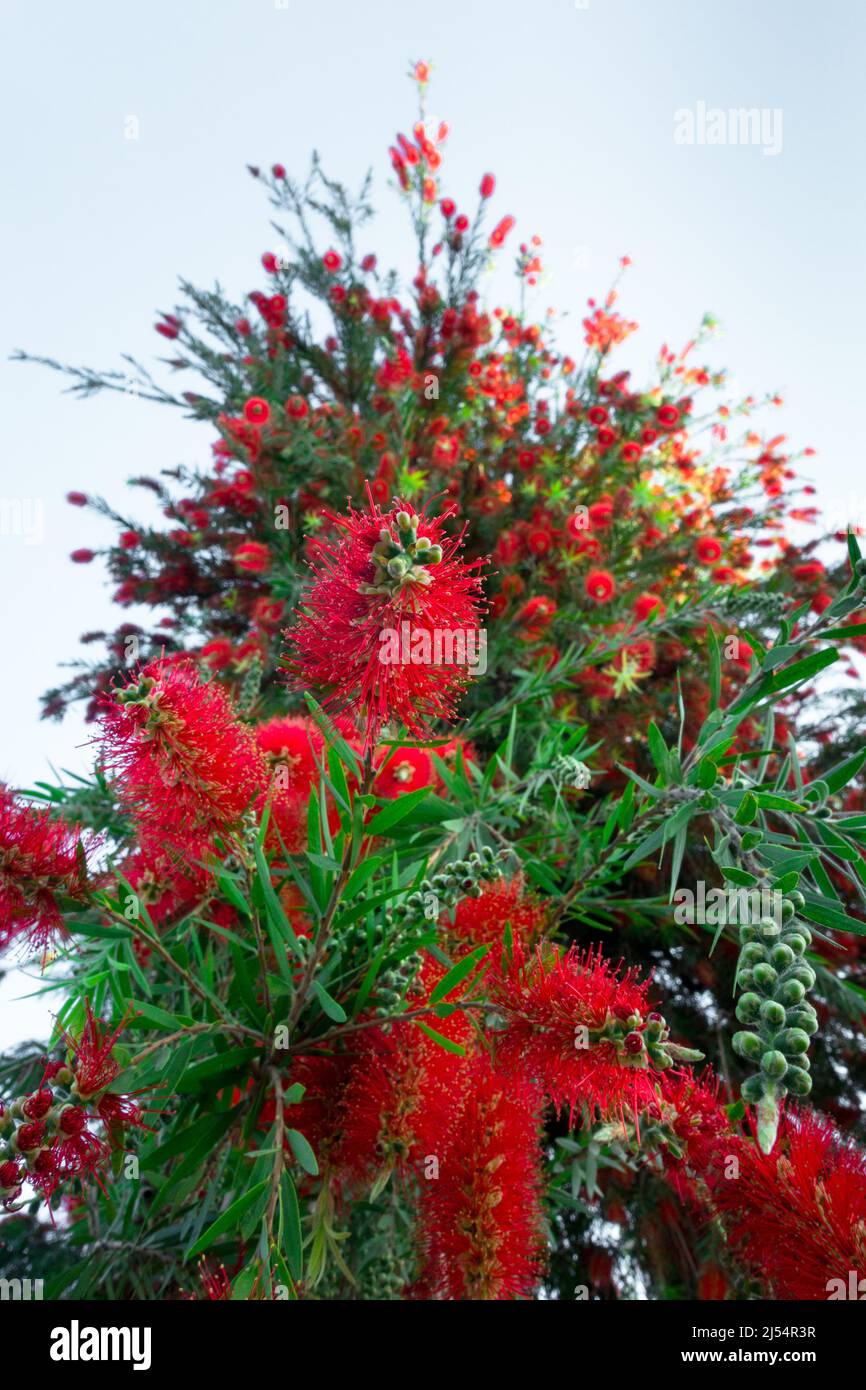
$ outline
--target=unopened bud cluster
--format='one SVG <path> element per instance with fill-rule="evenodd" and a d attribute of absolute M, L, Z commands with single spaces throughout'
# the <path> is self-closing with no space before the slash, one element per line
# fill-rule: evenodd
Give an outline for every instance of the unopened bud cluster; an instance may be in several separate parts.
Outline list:
<path fill-rule="evenodd" d="M 73 1072 L 64 1064 L 52 1073 L 53 1087 L 43 1083 L 38 1090 L 18 1098 L 8 1105 L 0 1102 L 0 1203 L 7 1208 L 20 1197 L 24 1180 L 31 1178 L 36 1186 L 56 1186 L 56 1181 L 80 1171 L 75 1161 L 90 1142 L 97 1151 L 101 1146 L 87 1131 L 89 1115 L 79 1102 Z"/>
<path fill-rule="evenodd" d="M 435 904 L 437 917 L 443 909 L 452 909 L 464 897 L 479 898 L 485 885 L 501 877 L 503 872 L 502 864 L 513 854 L 509 847 L 496 852 L 486 845 L 480 852 L 473 852 L 467 859 L 453 862 L 420 883 L 419 887 L 394 909 L 393 917 L 396 922 L 403 922 L 422 916 L 429 916 L 428 909 L 431 902 Z"/>
<path fill-rule="evenodd" d="M 737 972 L 737 986 L 744 991 L 736 1006 L 737 1019 L 747 1027 L 735 1034 L 731 1044 L 741 1057 L 758 1065 L 761 1070 L 746 1080 L 741 1093 L 747 1102 L 774 1107 L 787 1093 L 800 1098 L 809 1095 L 812 1085 L 807 1054 L 811 1038 L 818 1026 L 815 1010 L 805 997 L 817 977 L 802 955 L 811 941 L 811 930 L 796 917 L 797 909 L 805 904 L 800 892 L 793 892 L 783 900 L 781 922 L 768 917 L 755 924 L 743 924 L 740 929 L 741 948 Z"/>
<path fill-rule="evenodd" d="M 670 1030 L 663 1016 L 657 1012 L 652 1012 L 643 1019 L 640 1014 L 634 1013 L 624 1019 L 608 1013 L 601 1030 L 590 1030 L 589 1037 L 590 1046 L 605 1042 L 614 1046 L 618 1062 L 622 1065 L 645 1069 L 664 1070 L 678 1062 L 688 1062 L 700 1060 L 702 1053 L 670 1042 Z"/>
<path fill-rule="evenodd" d="M 378 541 L 371 553 L 375 571 L 373 583 L 359 586 L 362 593 L 396 597 L 406 588 L 417 586 L 425 587 L 432 581 L 428 568 L 441 562 L 443 555 L 442 548 L 427 537 L 418 535 L 419 518 L 401 510 L 395 517 L 397 531 L 396 538 L 390 527 L 382 527 Z"/>

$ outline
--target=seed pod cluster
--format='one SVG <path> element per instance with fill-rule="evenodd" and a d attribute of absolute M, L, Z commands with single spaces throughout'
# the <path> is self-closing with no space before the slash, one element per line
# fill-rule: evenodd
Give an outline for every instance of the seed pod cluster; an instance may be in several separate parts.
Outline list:
<path fill-rule="evenodd" d="M 800 1098 L 807 1096 L 812 1086 L 808 1048 L 818 1025 L 815 1009 L 805 996 L 815 983 L 816 974 L 803 957 L 812 937 L 809 927 L 797 918 L 797 909 L 805 905 L 801 893 L 794 891 L 781 900 L 781 921 L 769 916 L 740 927 L 741 948 L 737 970 L 737 988 L 744 991 L 735 1006 L 737 1019 L 746 1027 L 734 1035 L 732 1045 L 736 1053 L 759 1068 L 742 1086 L 743 1099 L 758 1106 L 759 1138 L 762 1148 L 773 1147 L 779 1102 L 788 1094 Z"/>

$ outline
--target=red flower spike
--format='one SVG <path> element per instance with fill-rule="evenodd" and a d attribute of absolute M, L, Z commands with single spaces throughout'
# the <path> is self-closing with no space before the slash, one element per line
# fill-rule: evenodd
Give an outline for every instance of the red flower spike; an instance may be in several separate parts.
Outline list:
<path fill-rule="evenodd" d="M 451 1142 L 435 1146 L 430 1156 L 438 1154 L 438 1175 L 423 1183 L 419 1217 L 422 1270 L 416 1293 L 427 1299 L 504 1300 L 532 1298 L 540 1279 L 543 1238 L 541 1204 L 540 1095 L 528 1081 L 499 1075 L 484 1054 L 473 1059 L 466 1082 L 467 1102 Z"/>
<path fill-rule="evenodd" d="M 468 680 L 467 660 L 477 639 L 482 603 L 479 560 L 467 565 L 459 556 L 461 538 L 446 537 L 443 517 L 432 519 L 397 504 L 383 513 L 370 497 L 368 511 L 331 519 L 344 531 L 343 540 L 317 547 L 312 562 L 315 579 L 294 627 L 287 635 L 293 649 L 286 666 L 294 683 L 312 690 L 330 710 L 345 712 L 364 741 L 365 748 L 376 742 L 384 725 L 402 722 L 414 738 L 429 736 L 432 720 L 452 718 L 458 696 Z M 462 639 L 464 662 L 453 657 Z M 447 659 L 436 665 L 436 652 Z"/>
<path fill-rule="evenodd" d="M 542 947 L 530 955 L 515 941 L 509 961 L 489 975 L 492 1001 L 505 1017 L 505 1027 L 497 1042 L 497 1061 L 510 1076 L 533 1076 L 558 1110 L 567 1106 L 572 1120 L 577 1108 L 584 1107 L 591 1115 L 611 1119 L 657 1107 L 657 1074 L 651 1069 L 640 1032 L 649 1010 L 647 983 L 639 981 L 634 971 L 620 973 L 592 949 L 583 954 L 573 947 L 563 954 L 557 949 L 548 954 Z M 642 1042 L 639 1049 L 627 1041 L 635 1035 Z"/>
<path fill-rule="evenodd" d="M 229 697 L 218 685 L 202 683 L 193 662 L 184 661 L 173 664 L 156 663 L 144 669 L 138 681 L 118 691 L 103 720 L 103 742 L 106 764 L 118 783 L 119 801 L 138 823 L 143 845 L 166 847 L 190 859 L 206 858 L 217 836 L 231 836 L 252 799 L 267 786 L 267 769 L 251 730 L 237 722 Z"/>
<path fill-rule="evenodd" d="M 87 859 L 96 843 L 52 816 L 48 811 L 38 811 L 17 800 L 7 788 L 0 785 L 0 951 L 14 939 L 24 938 L 31 947 L 44 948 L 64 929 L 58 898 L 64 896 L 82 901 L 87 892 Z"/>

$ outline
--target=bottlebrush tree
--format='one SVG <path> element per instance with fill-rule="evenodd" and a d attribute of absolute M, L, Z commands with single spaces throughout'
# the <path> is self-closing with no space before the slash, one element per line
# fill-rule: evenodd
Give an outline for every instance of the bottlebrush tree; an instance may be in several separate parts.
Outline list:
<path fill-rule="evenodd" d="M 106 649 L 45 698 L 48 717 L 83 698 L 94 727 L 94 776 L 0 795 L 0 939 L 8 954 L 41 962 L 57 1025 L 45 1049 L 22 1045 L 1 1063 L 0 1157 L 5 1261 L 47 1274 L 50 1297 L 434 1299 L 824 1297 L 866 1267 L 862 1134 L 866 809 L 863 798 L 862 694 L 852 681 L 866 631 L 866 569 L 855 534 L 837 538 L 830 563 L 789 533 L 819 513 L 784 437 L 756 424 L 761 401 L 731 399 L 724 374 L 705 363 L 711 319 L 680 353 L 664 347 L 646 387 L 613 366 L 615 349 L 638 327 L 619 313 L 616 289 L 590 307 L 569 352 L 524 303 L 542 272 L 538 237 L 518 245 L 515 308 L 486 306 L 484 272 L 513 242 L 514 217 L 492 213 L 496 181 L 485 173 L 477 206 L 464 212 L 441 186 L 446 127 L 426 120 L 427 66 L 416 65 L 419 120 L 388 152 L 414 236 L 414 277 L 406 287 L 369 252 L 369 181 L 354 198 L 315 162 L 305 184 L 252 168 L 275 208 L 280 247 L 262 255 L 263 283 L 241 302 L 183 283 L 183 303 L 158 321 L 170 373 L 195 377 L 179 395 L 135 362 L 117 373 L 65 367 L 78 394 L 120 389 L 180 408 L 202 423 L 211 463 L 131 480 L 159 503 L 165 522 L 148 525 L 81 491 L 68 494 L 117 526 L 103 556 L 126 622 L 83 640 Z"/>

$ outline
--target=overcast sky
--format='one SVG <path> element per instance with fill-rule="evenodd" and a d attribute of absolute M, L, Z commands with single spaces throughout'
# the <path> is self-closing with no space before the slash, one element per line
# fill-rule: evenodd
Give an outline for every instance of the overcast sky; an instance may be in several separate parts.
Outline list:
<path fill-rule="evenodd" d="M 863 288 L 863 9 L 847 0 L 653 0 L 439 0 L 371 0 L 310 5 L 299 0 L 39 0 L 8 0 L 4 8 L 3 171 L 6 198 L 0 364 L 4 403 L 1 499 L 29 506 L 33 528 L 0 523 L 0 632 L 3 658 L 1 778 L 25 787 L 55 766 L 83 770 L 90 764 L 89 733 L 75 716 L 58 725 L 38 722 L 38 697 L 78 649 L 79 634 L 115 620 L 98 567 L 72 566 L 68 551 L 107 539 L 104 524 L 62 501 L 69 488 L 102 494 L 124 507 L 126 477 L 181 462 L 206 463 L 212 436 L 168 409 L 110 395 L 82 403 L 62 394 L 59 376 L 5 360 L 17 346 L 74 363 L 112 368 L 124 351 L 147 361 L 166 345 L 153 332 L 155 310 L 172 308 L 178 275 L 207 286 L 217 279 L 237 298 L 264 283 L 258 257 L 274 245 L 267 204 L 244 165 L 279 161 L 300 175 L 314 145 L 334 175 L 355 184 L 372 165 L 378 217 L 367 238 L 383 263 L 407 264 L 407 224 L 388 180 L 387 146 L 415 117 L 408 61 L 423 57 L 435 65 L 429 108 L 452 125 L 442 173 L 459 203 L 473 202 L 482 171 L 498 176 L 496 211 L 517 217 L 517 235 L 540 234 L 547 275 L 536 296 L 537 310 L 557 307 L 562 345 L 577 345 L 586 297 L 604 293 L 623 253 L 633 258 L 620 307 L 642 325 L 627 354 L 639 381 L 663 340 L 679 347 L 709 309 L 726 330 L 712 357 L 730 367 L 742 392 L 779 389 L 787 403 L 768 423 L 819 451 L 812 468 L 828 507 L 866 513 L 860 433 Z M 3 1008 L 0 1038 L 40 1031 L 41 1004 Z M 713 112 L 758 111 L 755 143 L 736 145 Z"/>

